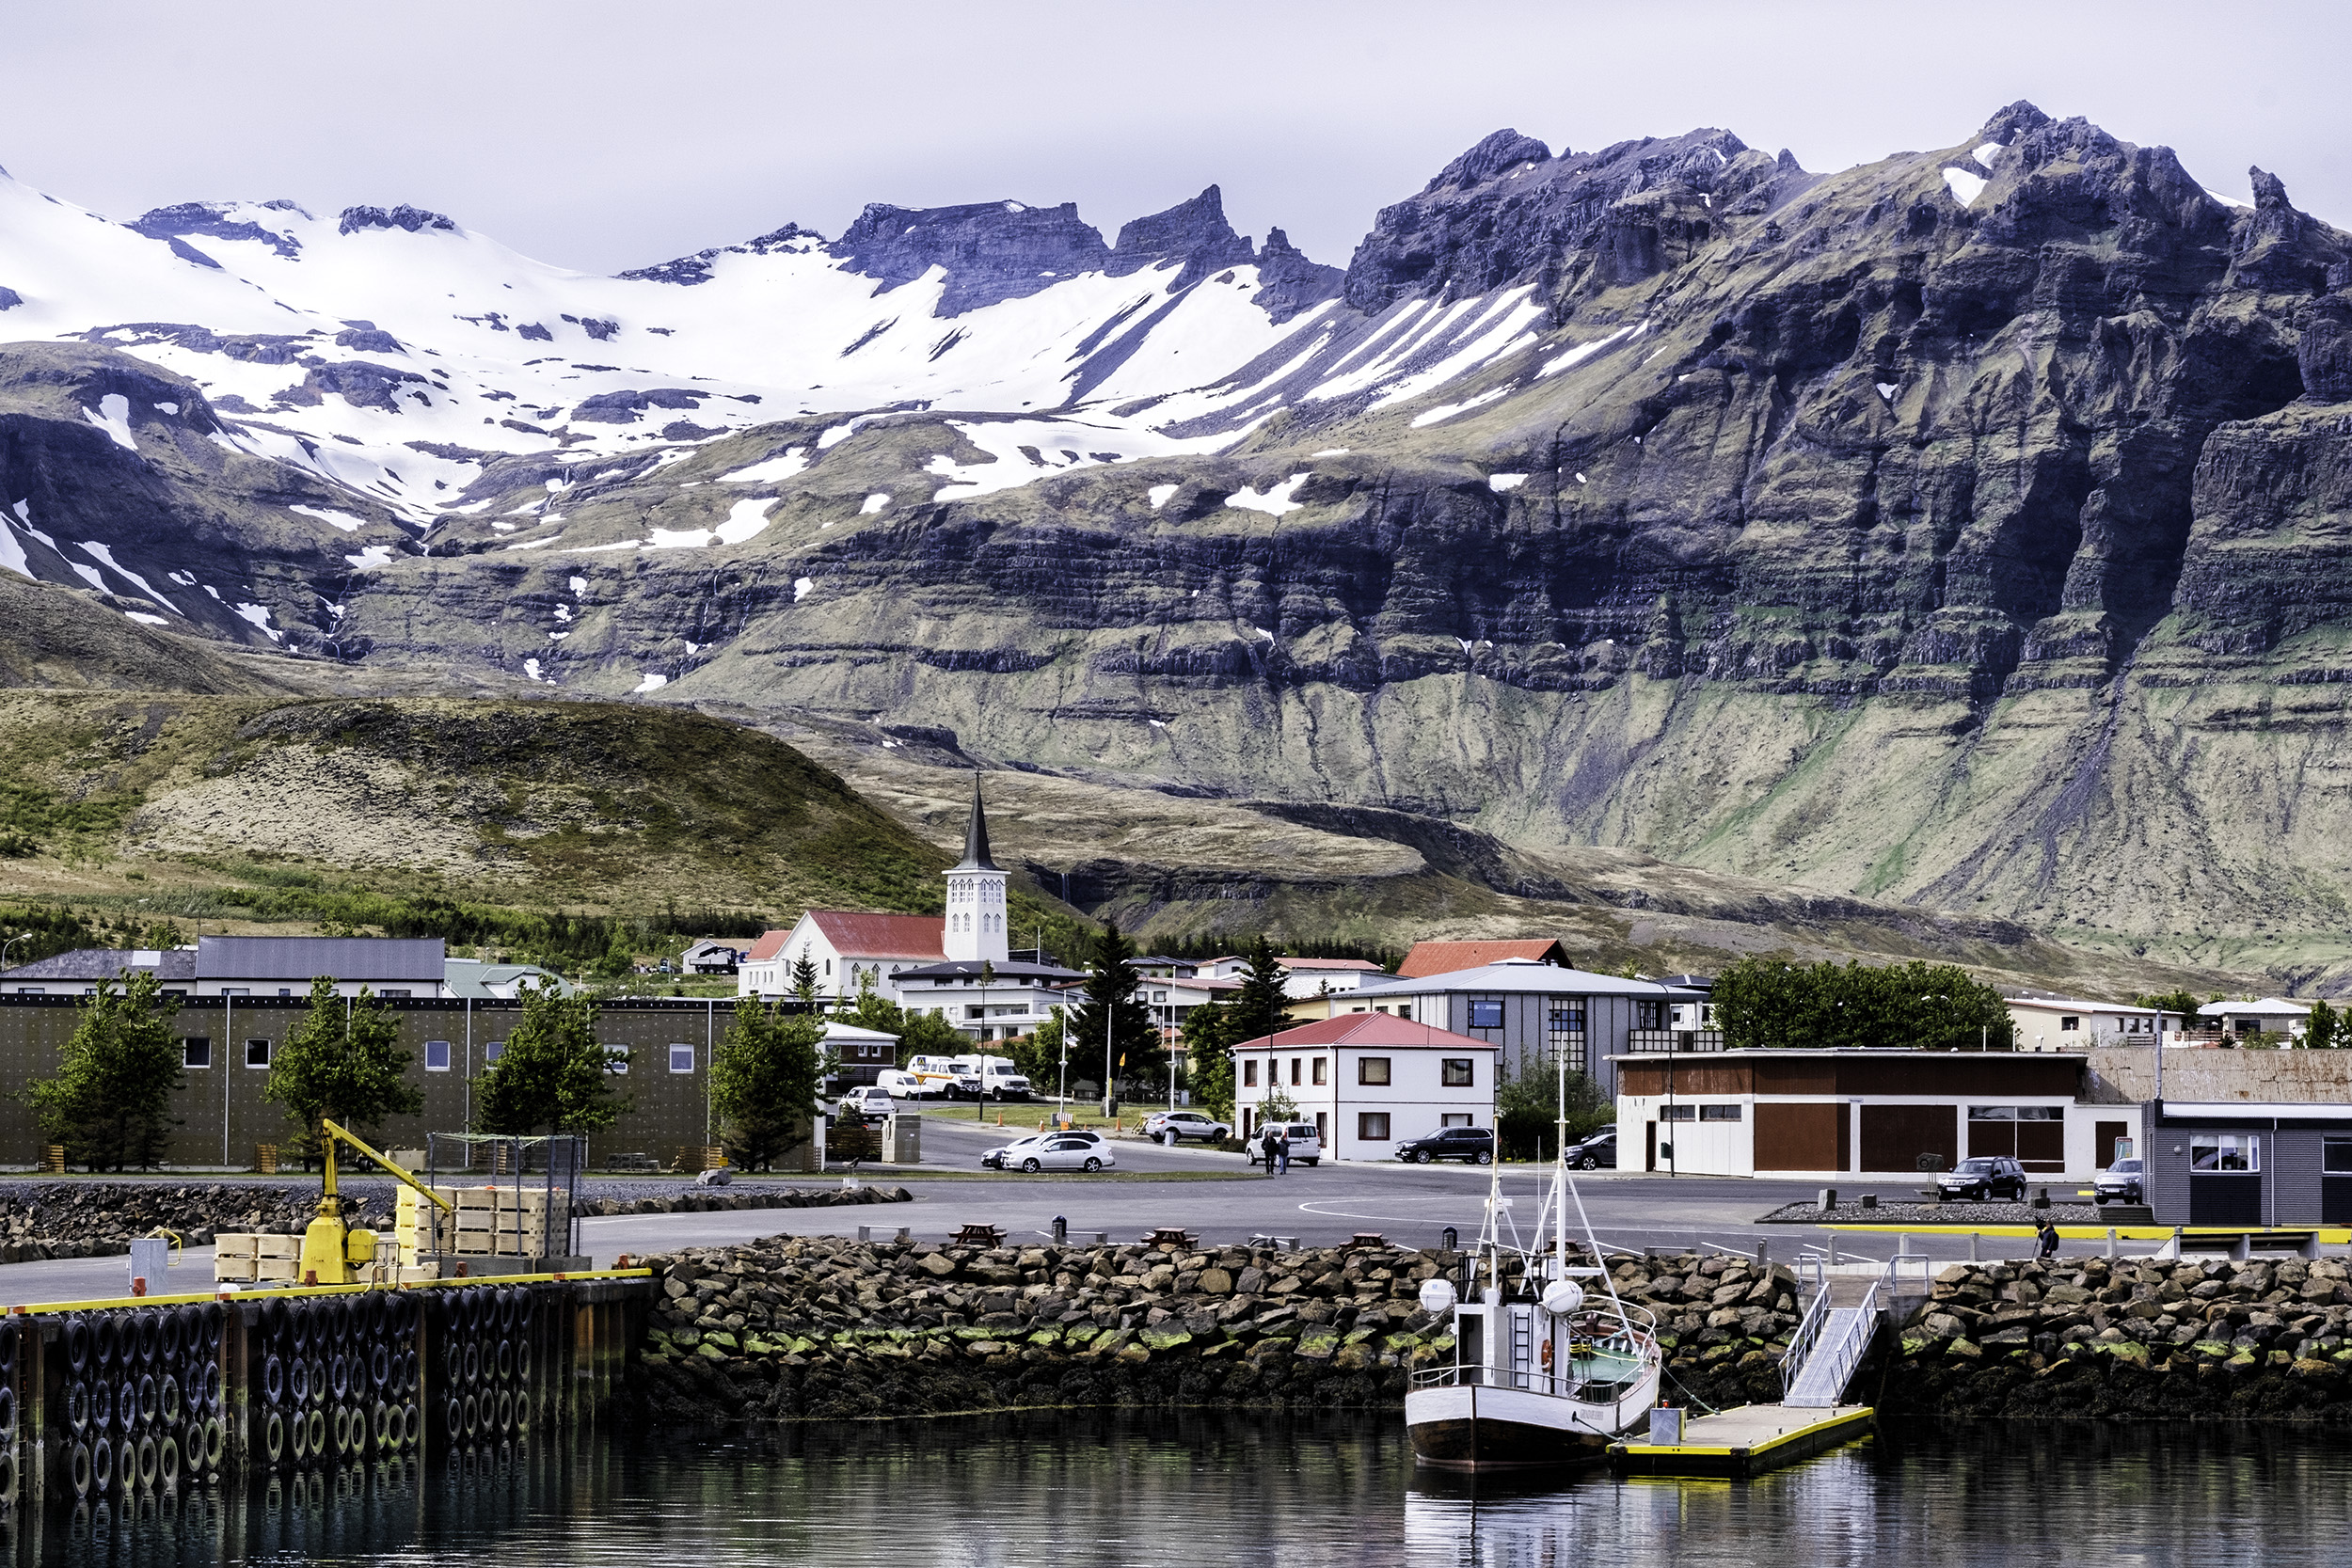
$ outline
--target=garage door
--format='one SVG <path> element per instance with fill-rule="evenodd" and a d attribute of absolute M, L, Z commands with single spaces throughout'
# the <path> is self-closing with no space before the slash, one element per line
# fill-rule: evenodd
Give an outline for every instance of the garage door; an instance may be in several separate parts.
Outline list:
<path fill-rule="evenodd" d="M 1953 1105 L 1865 1105 L 1860 1111 L 1861 1170 L 1880 1172 L 1909 1172 L 1926 1169 L 1949 1170 L 1957 1164 L 1959 1112 Z M 1934 1165 L 1922 1165 L 1922 1157 L 1934 1159 Z"/>
<path fill-rule="evenodd" d="M 1843 1171 L 1849 1169 L 1849 1117 L 1846 1102 L 1764 1102 L 1756 1104 L 1755 1130 L 1756 1167 L 1757 1171 Z"/>

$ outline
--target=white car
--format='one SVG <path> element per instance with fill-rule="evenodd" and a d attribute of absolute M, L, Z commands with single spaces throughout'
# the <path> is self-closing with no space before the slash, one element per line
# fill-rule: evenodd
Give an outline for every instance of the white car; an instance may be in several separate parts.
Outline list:
<path fill-rule="evenodd" d="M 1147 1136 L 1173 1148 L 1181 1139 L 1189 1138 L 1203 1141 L 1221 1141 L 1231 1136 L 1231 1128 L 1196 1111 L 1179 1110 L 1153 1114 L 1145 1121 L 1144 1132 Z"/>
<path fill-rule="evenodd" d="M 1112 1149 L 1099 1139 L 1077 1133 L 1052 1133 L 1009 1150 L 1003 1166 L 1030 1174 L 1047 1170 L 1079 1170 L 1091 1173 L 1114 1166 L 1117 1163 Z"/>
<path fill-rule="evenodd" d="M 1252 1130 L 1246 1141 L 1248 1162 L 1253 1164 L 1265 1163 L 1263 1141 L 1268 1130 L 1277 1131 L 1285 1135 L 1289 1146 L 1288 1159 L 1293 1164 L 1318 1165 L 1323 1150 L 1318 1131 L 1312 1122 L 1300 1122 L 1263 1124 Z"/>
<path fill-rule="evenodd" d="M 888 1091 L 877 1085 L 859 1086 L 843 1095 L 836 1107 L 836 1116 L 846 1118 L 856 1117 L 870 1125 L 879 1124 L 896 1113 L 897 1107 Z"/>
<path fill-rule="evenodd" d="M 979 1162 L 984 1167 L 994 1169 L 1024 1169 L 1025 1162 L 1034 1156 L 1041 1159 L 1044 1144 L 1058 1140 L 1073 1140 L 1096 1147 L 1106 1162 L 1115 1164 L 1102 1135 L 1090 1130 L 1070 1130 L 1033 1134 L 986 1151 Z"/>

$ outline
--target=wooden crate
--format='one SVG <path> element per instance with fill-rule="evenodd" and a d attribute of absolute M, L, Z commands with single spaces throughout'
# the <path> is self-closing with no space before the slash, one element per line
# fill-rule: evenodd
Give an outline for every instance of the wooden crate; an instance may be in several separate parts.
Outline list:
<path fill-rule="evenodd" d="M 397 1272 L 397 1282 L 401 1284 L 411 1284 L 434 1281 L 441 1278 L 440 1266 L 437 1263 L 427 1263 L 418 1264 L 405 1260 Z"/>
<path fill-rule="evenodd" d="M 254 1256 L 264 1260 L 273 1259 L 294 1260 L 299 1258 L 303 1240 L 300 1236 L 260 1234 L 254 1237 L 255 1244 Z"/>
<path fill-rule="evenodd" d="M 249 1256 L 220 1256 L 215 1259 L 215 1280 L 219 1282 L 251 1282 L 257 1280 L 260 1259 Z"/>
<path fill-rule="evenodd" d="M 255 1281 L 274 1283 L 292 1283 L 298 1279 L 298 1259 L 294 1258 L 262 1258 L 255 1260 Z"/>
<path fill-rule="evenodd" d="M 39 1171 L 47 1174 L 63 1174 L 66 1169 L 65 1148 L 61 1145 L 44 1145 L 40 1148 Z"/>
<path fill-rule="evenodd" d="M 255 1148 L 255 1171 L 260 1174 L 277 1174 L 278 1169 L 278 1148 L 275 1144 L 256 1144 Z"/>
<path fill-rule="evenodd" d="M 258 1237 L 250 1233 L 223 1233 L 216 1236 L 215 1244 L 216 1257 L 250 1259 L 258 1256 Z"/>

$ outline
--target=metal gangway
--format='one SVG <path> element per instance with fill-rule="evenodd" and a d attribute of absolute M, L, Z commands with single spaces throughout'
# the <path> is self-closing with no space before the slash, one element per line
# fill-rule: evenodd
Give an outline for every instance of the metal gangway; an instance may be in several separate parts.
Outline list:
<path fill-rule="evenodd" d="M 1794 1408 L 1834 1408 L 1843 1404 L 1845 1394 L 1880 1327 L 1881 1320 L 1901 1291 L 1903 1265 L 1917 1264 L 1921 1274 L 1919 1294 L 1926 1294 L 1927 1259 L 1898 1254 L 1874 1275 L 1833 1274 L 1822 1258 L 1801 1259 L 1799 1269 L 1811 1275 L 1812 1297 L 1783 1359 L 1784 1405 Z"/>

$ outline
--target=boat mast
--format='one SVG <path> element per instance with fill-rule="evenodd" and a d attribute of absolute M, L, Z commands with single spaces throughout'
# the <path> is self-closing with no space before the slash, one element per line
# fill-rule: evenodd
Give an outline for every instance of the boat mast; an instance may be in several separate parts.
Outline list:
<path fill-rule="evenodd" d="M 1566 1231 L 1565 1220 L 1566 1171 L 1565 1154 L 1565 1048 L 1554 1047 L 1557 1076 L 1557 1120 L 1555 1132 L 1555 1178 L 1552 1195 L 1555 1239 L 1555 1256 L 1563 1279 L 1567 1266 Z"/>

